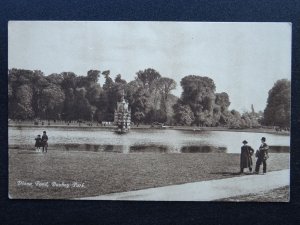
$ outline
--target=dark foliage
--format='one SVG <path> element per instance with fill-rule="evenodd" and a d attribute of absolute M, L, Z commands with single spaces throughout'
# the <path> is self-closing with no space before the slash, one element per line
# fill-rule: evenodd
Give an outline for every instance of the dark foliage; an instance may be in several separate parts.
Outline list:
<path fill-rule="evenodd" d="M 285 128 L 290 127 L 291 111 L 291 82 L 285 79 L 282 79 L 277 81 L 269 92 L 268 100 L 267 101 L 267 105 L 264 111 L 264 122 L 266 125 L 277 126 Z"/>
<path fill-rule="evenodd" d="M 113 116 L 116 105 L 124 93 L 132 111 L 132 121 L 137 124 L 141 123 L 150 124 L 157 122 L 172 125 L 225 126 L 232 128 L 258 127 L 262 115 L 253 111 L 241 114 L 235 110 L 229 111 L 230 101 L 227 93 L 215 93 L 216 86 L 211 78 L 194 75 L 185 76 L 181 81 L 183 91 L 180 99 L 170 93 L 176 88 L 176 83 L 173 79 L 161 76 L 156 70 L 149 68 L 142 71 L 138 71 L 134 80 L 127 83 L 120 74 L 112 78 L 109 70 L 104 71 L 92 70 L 88 71 L 86 76 L 77 75 L 72 72 L 63 72 L 59 74 L 51 74 L 46 76 L 40 71 L 35 71 L 19 69 L 9 69 L 8 76 L 9 118 L 22 120 L 29 119 L 63 120 L 68 121 L 75 120 L 98 121 L 113 121 Z M 278 81 L 277 86 L 270 91 L 268 105 L 265 111 L 265 120 L 268 125 L 272 121 L 284 126 L 289 120 L 289 84 L 284 81 Z M 105 79 L 103 86 L 99 85 L 99 78 L 102 74 Z M 275 110 L 277 114 L 273 115 Z"/>

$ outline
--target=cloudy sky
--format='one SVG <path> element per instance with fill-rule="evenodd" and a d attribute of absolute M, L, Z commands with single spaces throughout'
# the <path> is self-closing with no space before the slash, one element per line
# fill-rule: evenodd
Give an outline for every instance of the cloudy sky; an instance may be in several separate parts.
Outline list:
<path fill-rule="evenodd" d="M 47 74 L 71 71 L 79 75 L 85 75 L 89 69 L 110 70 L 113 77 L 119 73 L 128 81 L 133 80 L 137 71 L 152 68 L 160 72 L 162 76 L 173 78 L 177 83 L 177 89 L 172 92 L 179 97 L 181 93 L 180 80 L 187 75 L 197 75 L 211 77 L 215 83 L 217 92 L 228 92 L 231 103 L 231 107 L 240 111 L 249 110 L 253 103 L 256 110 L 264 110 L 269 90 L 277 80 L 285 78 L 290 79 L 291 75 L 291 23 L 222 23 L 188 22 L 50 22 L 10 21 L 9 25 L 8 60 L 9 68 L 40 70 Z M 103 83 L 103 77 L 99 82 Z"/>

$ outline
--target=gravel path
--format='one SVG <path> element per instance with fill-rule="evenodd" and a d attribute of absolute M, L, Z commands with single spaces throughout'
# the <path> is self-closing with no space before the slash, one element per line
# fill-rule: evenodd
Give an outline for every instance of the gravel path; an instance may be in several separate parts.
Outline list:
<path fill-rule="evenodd" d="M 282 170 L 268 173 L 264 175 L 250 175 L 246 176 L 223 179 L 198 182 L 155 188 L 153 188 L 136 191 L 117 193 L 87 198 L 81 198 L 85 200 L 139 200 L 162 201 L 209 201 L 236 196 L 264 192 L 270 190 L 289 185 L 290 177 L 290 170 Z"/>

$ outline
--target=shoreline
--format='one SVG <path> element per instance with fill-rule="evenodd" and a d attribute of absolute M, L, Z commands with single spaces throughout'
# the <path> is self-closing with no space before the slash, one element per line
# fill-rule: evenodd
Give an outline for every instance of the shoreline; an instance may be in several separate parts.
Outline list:
<path fill-rule="evenodd" d="M 48 151 L 77 152 L 85 152 L 104 153 L 127 154 L 200 154 L 209 153 L 240 154 L 240 152 L 228 152 L 227 149 L 216 148 L 212 147 L 209 151 L 201 151 L 201 150 L 193 152 L 186 152 L 181 150 L 175 151 L 157 151 L 153 150 L 143 151 L 136 150 L 130 145 L 128 151 L 125 151 L 121 148 L 116 147 L 115 149 L 111 149 L 112 145 L 98 144 L 85 144 L 71 143 L 63 144 L 57 143 L 59 144 L 52 144 L 48 147 Z M 27 151 L 36 152 L 34 145 L 26 144 L 11 144 L 8 146 L 10 151 Z M 270 154 L 274 154 L 283 153 L 290 154 L 290 146 L 272 146 L 271 144 L 269 151 Z"/>
<path fill-rule="evenodd" d="M 277 131 L 273 129 L 265 128 L 238 128 L 216 127 L 204 127 L 182 126 L 173 126 L 162 128 L 154 128 L 149 125 L 139 125 L 139 127 L 133 127 L 130 129 L 135 130 L 157 129 L 159 130 L 163 129 L 164 130 L 173 130 L 192 131 L 196 132 L 211 131 L 218 131 L 239 132 L 259 133 L 263 133 L 276 134 L 281 135 L 290 136 L 290 132 L 287 132 Z M 47 129 L 48 128 L 67 128 L 84 129 L 82 130 L 89 129 L 109 130 L 113 130 L 117 127 L 111 125 L 107 126 L 99 126 L 95 125 L 91 126 L 84 124 L 80 126 L 78 124 L 74 125 L 54 124 L 56 125 L 41 125 L 21 124 L 8 124 L 8 129 L 9 127 L 30 128 L 43 128 Z"/>

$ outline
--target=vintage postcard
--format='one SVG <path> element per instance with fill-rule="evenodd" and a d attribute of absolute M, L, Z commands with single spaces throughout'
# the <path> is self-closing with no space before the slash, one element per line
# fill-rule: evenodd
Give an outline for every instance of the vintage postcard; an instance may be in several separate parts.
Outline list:
<path fill-rule="evenodd" d="M 166 22 L 99 21 L 9 21 L 8 26 L 8 90 L 9 198 L 14 199 L 122 200 L 161 201 L 238 201 L 289 202 L 290 165 L 291 69 L 291 37 L 292 25 L 288 23 Z"/>

